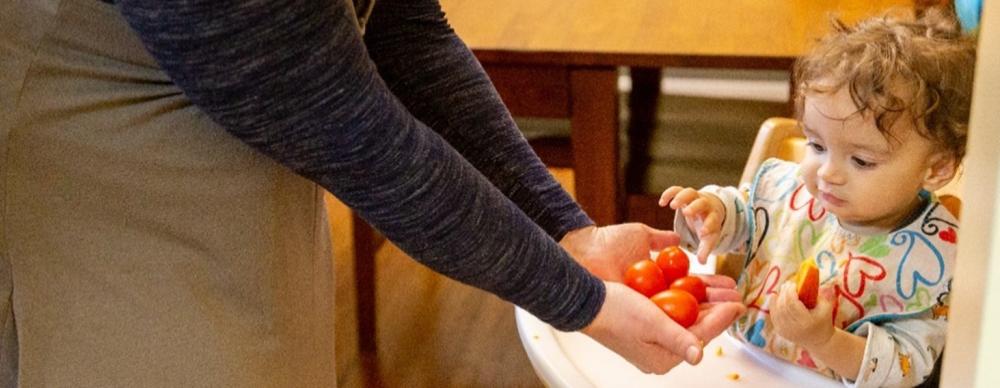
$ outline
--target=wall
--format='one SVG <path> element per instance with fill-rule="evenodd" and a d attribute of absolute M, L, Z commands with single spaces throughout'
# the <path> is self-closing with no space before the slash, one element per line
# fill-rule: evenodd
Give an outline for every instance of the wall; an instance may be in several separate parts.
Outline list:
<path fill-rule="evenodd" d="M 1000 1 L 985 1 L 981 25 L 977 67 L 963 195 L 963 218 L 959 238 L 958 264 L 951 299 L 950 324 L 942 377 L 942 387 L 959 387 L 994 388 L 1000 386 L 1000 371 L 996 361 L 1000 358 L 1000 244 L 1000 158 L 1000 115 L 996 107 L 1000 106 Z"/>

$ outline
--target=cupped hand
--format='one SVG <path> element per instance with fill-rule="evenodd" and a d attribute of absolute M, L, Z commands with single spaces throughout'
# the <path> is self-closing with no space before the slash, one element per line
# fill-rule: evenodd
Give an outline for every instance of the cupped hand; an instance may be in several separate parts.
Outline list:
<path fill-rule="evenodd" d="M 605 282 L 607 291 L 605 302 L 593 322 L 581 331 L 620 355 L 644 373 L 664 374 L 683 361 L 696 365 L 702 358 L 704 344 L 722 333 L 746 310 L 741 303 L 725 302 L 704 304 L 696 323 L 687 330 L 673 321 L 647 298 L 619 283 Z"/>
<path fill-rule="evenodd" d="M 736 281 L 730 277 L 722 275 L 713 274 L 709 275 L 698 275 L 707 286 L 707 296 L 708 302 L 739 302 L 743 299 L 736 289 Z"/>
<path fill-rule="evenodd" d="M 776 333 L 788 340 L 807 348 L 824 345 L 834 334 L 835 330 L 831 317 L 832 305 L 826 298 L 819 298 L 816 307 L 811 310 L 806 308 L 803 303 L 799 301 L 794 282 L 785 282 L 781 286 L 778 294 L 770 308 L 770 316 Z"/>
<path fill-rule="evenodd" d="M 590 226 L 569 232 L 558 243 L 579 263 L 600 279 L 620 282 L 628 266 L 637 261 L 650 258 L 650 251 L 660 250 L 672 245 L 677 245 L 681 238 L 674 232 L 655 229 L 640 223 L 626 223 L 600 227 Z"/>
<path fill-rule="evenodd" d="M 725 215 L 725 209 L 720 199 L 714 195 L 700 192 L 694 189 L 677 186 L 672 186 L 662 193 L 658 203 L 662 207 L 668 206 L 673 209 L 681 212 L 689 229 L 695 231 L 700 241 L 696 254 L 700 263 L 705 264 L 709 255 L 718 243 L 721 237 L 721 230 Z"/>

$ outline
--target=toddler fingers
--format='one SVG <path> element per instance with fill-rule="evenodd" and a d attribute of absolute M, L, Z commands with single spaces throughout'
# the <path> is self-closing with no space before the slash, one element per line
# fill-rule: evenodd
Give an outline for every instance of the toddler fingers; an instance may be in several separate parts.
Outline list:
<path fill-rule="evenodd" d="M 833 304 L 831 301 L 825 298 L 819 298 L 818 302 L 816 307 L 809 312 L 815 317 L 828 317 L 832 316 Z"/>
<path fill-rule="evenodd" d="M 718 233 L 709 233 L 711 234 L 699 235 L 700 242 L 698 247 L 697 256 L 699 263 L 703 264 L 703 265 L 707 263 L 707 259 L 717 244 L 720 236 Z"/>
<path fill-rule="evenodd" d="M 684 189 L 684 187 L 678 186 L 671 186 L 662 193 L 658 203 L 659 207 L 664 207 L 668 205 L 673 198 L 677 195 L 677 193 Z"/>
<path fill-rule="evenodd" d="M 686 206 L 701 197 L 700 196 L 699 193 L 695 190 L 691 188 L 685 188 L 678 192 L 672 201 L 670 201 L 670 207 L 675 210 Z"/>
<path fill-rule="evenodd" d="M 702 229 L 700 232 L 703 233 L 708 234 L 720 232 L 722 225 L 722 217 L 719 213 L 712 211 L 707 211 L 707 214 L 704 218 Z"/>
<path fill-rule="evenodd" d="M 773 322 L 777 325 L 785 323 L 788 301 L 787 303 L 786 283 L 779 286 L 777 297 L 773 298 L 773 302 L 770 307 L 770 315 Z"/>
<path fill-rule="evenodd" d="M 779 303 L 785 311 L 795 314 L 796 316 L 800 316 L 804 314 L 808 314 L 808 310 L 803 303 L 798 300 L 798 295 L 795 284 L 791 281 L 787 281 L 781 285 L 779 297 Z"/>
<path fill-rule="evenodd" d="M 779 298 L 790 300 L 790 298 L 797 298 L 797 293 L 795 289 L 795 284 L 791 281 L 785 281 L 780 285 L 779 292 Z"/>
<path fill-rule="evenodd" d="M 711 205 L 703 198 L 699 198 L 691 202 L 691 203 L 684 207 L 683 214 L 687 217 L 695 216 L 696 215 L 701 216 L 711 211 Z"/>

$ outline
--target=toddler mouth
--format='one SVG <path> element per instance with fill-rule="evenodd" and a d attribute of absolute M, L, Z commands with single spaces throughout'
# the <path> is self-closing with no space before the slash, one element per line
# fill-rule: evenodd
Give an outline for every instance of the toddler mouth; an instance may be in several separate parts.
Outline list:
<path fill-rule="evenodd" d="M 838 207 L 845 205 L 847 201 L 827 192 L 821 192 L 820 196 L 823 201 L 833 206 Z"/>

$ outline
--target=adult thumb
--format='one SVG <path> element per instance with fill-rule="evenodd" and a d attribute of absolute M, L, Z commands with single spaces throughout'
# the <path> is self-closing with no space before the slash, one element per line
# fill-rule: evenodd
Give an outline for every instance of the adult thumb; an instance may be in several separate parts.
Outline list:
<path fill-rule="evenodd" d="M 680 242 L 680 238 L 678 234 L 672 231 L 659 230 L 645 225 L 642 226 L 646 231 L 649 237 L 650 250 L 658 251 L 666 248 L 670 246 L 677 246 Z"/>
<path fill-rule="evenodd" d="M 698 364 L 702 360 L 704 343 L 694 334 L 672 321 L 668 320 L 668 324 L 660 331 L 662 335 L 658 339 L 659 345 L 667 349 L 672 353 L 692 365 Z"/>

